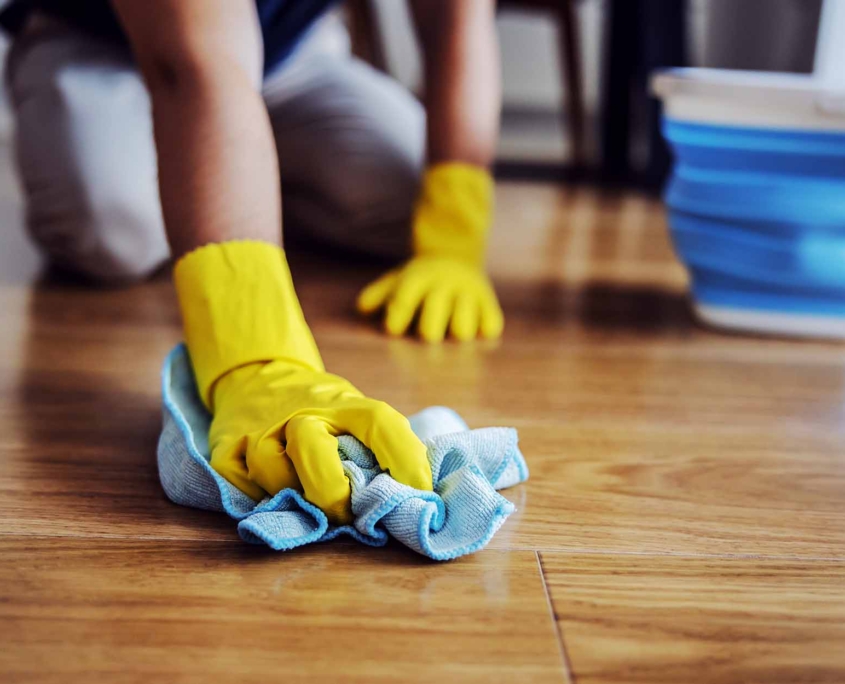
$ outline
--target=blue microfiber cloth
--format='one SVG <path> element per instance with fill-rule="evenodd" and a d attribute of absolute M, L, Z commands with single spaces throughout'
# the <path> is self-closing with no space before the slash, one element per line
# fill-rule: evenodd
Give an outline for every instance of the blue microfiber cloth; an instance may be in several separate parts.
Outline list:
<path fill-rule="evenodd" d="M 323 512 L 303 498 L 297 490 L 287 489 L 256 503 L 211 469 L 207 437 L 211 418 L 198 396 L 186 347 L 179 345 L 168 355 L 162 370 L 164 421 L 158 447 L 159 476 L 166 495 L 176 503 L 203 509 L 226 512 L 237 521 L 240 537 L 249 543 L 266 544 L 276 550 L 286 550 L 346 534 L 369 546 L 384 546 L 389 535 L 419 553 L 436 560 L 449 560 L 482 549 L 516 507 L 495 491 L 527 480 L 528 468 L 518 448 L 516 430 L 509 428 L 470 429 L 452 409 L 433 406 L 410 418 L 411 426 L 428 448 L 435 492 L 423 492 L 399 483 L 381 471 L 372 452 L 352 436 L 339 436 L 339 455 L 351 484 L 354 525 L 332 527 Z"/>

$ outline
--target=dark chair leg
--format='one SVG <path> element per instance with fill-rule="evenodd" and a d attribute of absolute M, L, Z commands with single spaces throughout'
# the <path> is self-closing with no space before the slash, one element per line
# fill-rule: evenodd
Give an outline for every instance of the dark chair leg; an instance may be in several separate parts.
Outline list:
<path fill-rule="evenodd" d="M 661 104 L 648 90 L 648 79 L 655 70 L 668 67 L 678 67 L 687 65 L 686 13 L 687 9 L 687 0 L 645 0 L 641 20 L 641 73 L 638 80 L 643 96 L 647 101 L 646 107 L 649 141 L 649 156 L 643 179 L 647 188 L 657 192 L 661 189 L 671 169 L 672 160 L 670 151 L 661 133 Z"/>
<path fill-rule="evenodd" d="M 567 122 L 571 139 L 572 159 L 574 168 L 582 168 L 585 162 L 585 134 L 583 85 L 579 35 L 574 8 L 574 0 L 561 0 L 559 14 L 561 35 L 560 50 L 567 107 Z"/>
<path fill-rule="evenodd" d="M 604 51 L 606 76 L 602 101 L 602 172 L 611 181 L 627 181 L 630 174 L 629 149 L 630 143 L 631 95 L 632 81 L 637 70 L 638 46 L 638 16 L 642 8 L 642 0 L 611 0 L 608 4 L 608 15 Z"/>

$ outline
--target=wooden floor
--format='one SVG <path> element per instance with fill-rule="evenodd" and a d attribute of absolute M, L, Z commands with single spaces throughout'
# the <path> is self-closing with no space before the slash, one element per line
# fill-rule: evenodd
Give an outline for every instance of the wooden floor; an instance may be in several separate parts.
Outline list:
<path fill-rule="evenodd" d="M 455 407 L 473 426 L 516 425 L 532 473 L 529 482 L 506 493 L 519 509 L 483 553 L 446 564 L 434 564 L 398 547 L 376 550 L 338 542 L 281 554 L 242 544 L 227 517 L 169 504 L 158 485 L 154 452 L 160 422 L 159 365 L 180 334 L 177 312 L 167 276 L 132 290 L 100 291 L 59 284 L 32 285 L 32 269 L 5 248 L 0 317 L 0 680 L 28 682 L 491 682 L 844 682 L 845 663 L 845 345 L 769 340 L 720 334 L 697 327 L 687 309 L 684 272 L 673 259 L 661 206 L 650 199 L 549 186 L 502 184 L 491 262 L 508 320 L 500 345 L 426 347 L 409 340 L 390 340 L 351 314 L 354 295 L 379 268 L 294 256 L 297 288 L 329 368 L 407 413 L 435 403 Z"/>

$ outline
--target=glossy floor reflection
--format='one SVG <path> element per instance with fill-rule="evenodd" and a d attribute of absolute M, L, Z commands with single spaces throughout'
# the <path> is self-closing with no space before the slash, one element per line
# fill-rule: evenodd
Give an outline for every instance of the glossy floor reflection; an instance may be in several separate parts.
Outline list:
<path fill-rule="evenodd" d="M 845 347 L 836 344 L 774 340 L 721 334 L 698 327 L 688 311 L 684 270 L 673 259 L 660 204 L 645 197 L 542 185 L 502 184 L 490 262 L 508 319 L 502 342 L 433 347 L 383 336 L 376 321 L 361 321 L 352 314 L 355 294 L 383 266 L 336 255 L 324 259 L 300 250 L 291 254 L 297 288 L 329 369 L 407 413 L 435 403 L 452 406 L 473 426 L 516 425 L 532 473 L 530 481 L 505 493 L 519 508 L 484 553 L 444 565 L 425 562 L 401 549 L 374 550 L 334 543 L 281 555 L 244 546 L 224 516 L 177 507 L 166 500 L 158 484 L 154 451 L 160 420 L 159 371 L 164 354 L 180 339 L 178 314 L 167 274 L 138 287 L 103 292 L 67 282 L 37 281 L 35 267 L 5 269 L 0 301 L 0 642 L 0 679 L 29 681 L 137 680 L 157 675 L 162 681 L 249 681 L 284 672 L 287 681 L 596 682 L 633 681 L 845 681 L 845 657 L 841 650 L 845 576 Z M 0 250 L 0 262 L 14 258 L 13 250 Z"/>
<path fill-rule="evenodd" d="M 372 549 L 344 543 L 303 549 L 282 558 L 271 551 L 236 543 L 65 539 L 30 537 L 0 537 L 0 584 L 18 588 L 0 604 L 4 648 L 0 664 L 6 674 L 31 682 L 47 675 L 65 680 L 112 681 L 157 677 L 163 681 L 349 681 L 420 682 L 561 681 L 561 661 L 537 560 L 533 552 L 490 552 L 441 566 L 421 559 L 401 548 Z"/>

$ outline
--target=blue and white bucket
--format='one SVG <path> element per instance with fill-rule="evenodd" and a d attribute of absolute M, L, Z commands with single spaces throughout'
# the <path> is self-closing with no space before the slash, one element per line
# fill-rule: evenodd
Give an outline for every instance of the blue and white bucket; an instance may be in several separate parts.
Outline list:
<path fill-rule="evenodd" d="M 702 321 L 722 328 L 783 335 L 845 338 L 845 96 L 824 88 L 814 76 L 702 69 L 675 69 L 656 75 L 651 84 L 654 91 L 664 102 L 663 132 L 675 155 L 675 166 L 665 194 L 675 251 L 689 270 L 694 310 Z"/>

